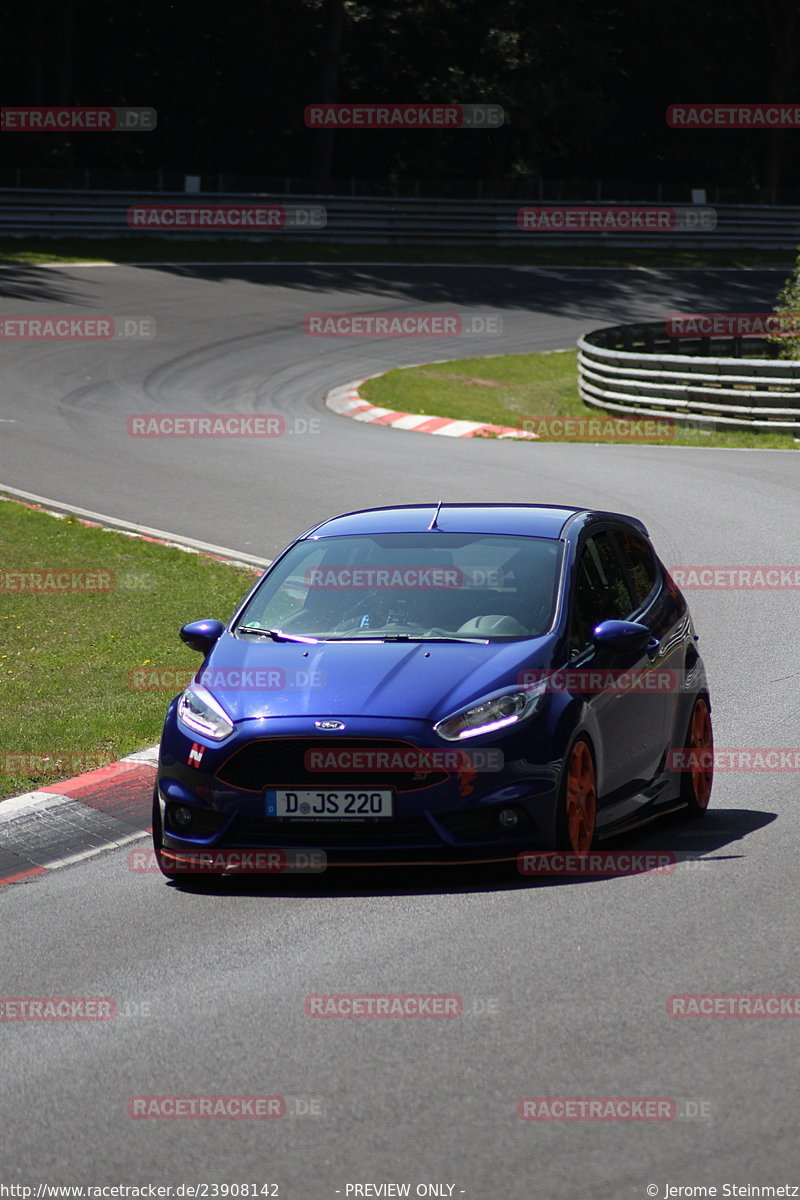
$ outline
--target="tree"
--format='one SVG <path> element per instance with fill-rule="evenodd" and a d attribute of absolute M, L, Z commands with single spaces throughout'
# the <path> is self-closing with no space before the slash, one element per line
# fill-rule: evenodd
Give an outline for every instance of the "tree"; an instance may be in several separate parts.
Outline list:
<path fill-rule="evenodd" d="M 778 357 L 785 359 L 800 359 L 800 253 L 799 251 L 793 273 L 786 281 L 776 300 L 773 310 L 783 318 L 782 325 L 786 331 L 767 338 L 771 344 L 778 347 Z"/>
<path fill-rule="evenodd" d="M 325 12 L 321 63 L 319 104 L 334 103 L 338 98 L 338 89 L 345 11 L 344 0 L 325 0 Z M 319 187 L 324 187 L 330 179 L 334 148 L 335 132 L 334 128 L 315 129 L 312 156 L 311 176 Z"/>

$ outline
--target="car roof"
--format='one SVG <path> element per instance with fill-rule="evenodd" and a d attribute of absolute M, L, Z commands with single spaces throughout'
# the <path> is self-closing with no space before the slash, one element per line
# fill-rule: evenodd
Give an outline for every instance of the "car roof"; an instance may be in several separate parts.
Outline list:
<path fill-rule="evenodd" d="M 377 533 L 411 533 L 427 531 L 436 515 L 435 532 L 481 534 L 486 533 L 559 539 L 568 523 L 580 515 L 590 519 L 607 517 L 625 520 L 645 532 L 643 524 L 636 519 L 619 514 L 562 506 L 549 506 L 536 504 L 476 503 L 442 503 L 437 510 L 437 503 L 401 505 L 355 511 L 328 519 L 305 533 L 304 538 L 318 538 Z"/>

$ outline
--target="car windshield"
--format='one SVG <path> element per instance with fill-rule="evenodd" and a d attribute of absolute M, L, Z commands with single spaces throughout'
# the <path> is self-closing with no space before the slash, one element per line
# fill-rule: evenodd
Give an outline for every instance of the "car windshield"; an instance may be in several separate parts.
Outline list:
<path fill-rule="evenodd" d="M 309 539 L 294 545 L 265 577 L 240 616 L 237 629 L 255 633 L 260 629 L 323 640 L 384 639 L 406 640 L 419 639 L 509 640 L 542 635 L 552 623 L 562 544 L 552 539 L 499 535 L 450 534 L 430 531 L 416 534 L 375 534 Z"/>

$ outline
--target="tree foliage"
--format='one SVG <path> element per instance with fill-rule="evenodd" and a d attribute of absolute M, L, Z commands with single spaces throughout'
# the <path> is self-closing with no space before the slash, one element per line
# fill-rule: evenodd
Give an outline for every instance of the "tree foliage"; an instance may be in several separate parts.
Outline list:
<path fill-rule="evenodd" d="M 215 1 L 128 0 L 123 6 L 88 0 L 28 0 L 0 5 L 4 30 L 3 103 L 155 106 L 160 122 L 153 133 L 92 136 L 17 135 L 0 138 L 1 164 L 167 169 L 182 172 L 318 179 L 429 180 L 462 180 L 613 179 L 637 185 L 656 181 L 685 190 L 690 186 L 755 187 L 800 186 L 799 131 L 676 131 L 666 126 L 666 107 L 677 102 L 789 100 L 800 92 L 800 11 L 795 0 L 759 0 L 746 11 L 723 0 L 678 0 L 654 7 L 637 0 L 558 0 L 319 0 L 256 0 L 222 7 Z M 504 105 L 507 123 L 498 131 L 340 131 L 322 139 L 303 123 L 305 105 L 334 96 L 341 102 L 485 101 Z"/>
<path fill-rule="evenodd" d="M 800 252 L 798 254 L 793 273 L 786 281 L 778 295 L 773 310 L 782 317 L 783 332 L 767 339 L 770 343 L 778 348 L 778 357 L 785 359 L 800 359 Z"/>

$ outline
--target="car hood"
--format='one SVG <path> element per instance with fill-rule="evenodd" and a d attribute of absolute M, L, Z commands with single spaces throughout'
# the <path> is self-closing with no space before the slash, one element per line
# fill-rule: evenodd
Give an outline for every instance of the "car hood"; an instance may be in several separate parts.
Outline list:
<path fill-rule="evenodd" d="M 474 699 L 508 685 L 514 687 L 522 670 L 549 665 L 553 638 L 486 644 L 455 643 L 349 642 L 309 644 L 246 641 L 224 633 L 196 677 L 209 689 L 235 721 L 264 716 L 350 716 L 439 720 Z"/>

